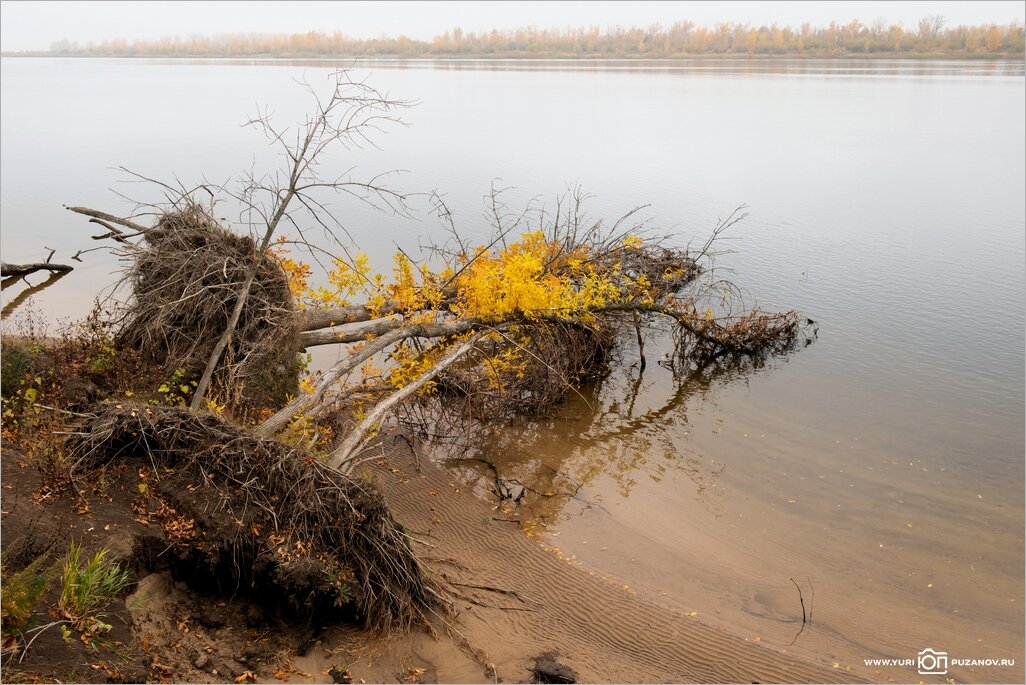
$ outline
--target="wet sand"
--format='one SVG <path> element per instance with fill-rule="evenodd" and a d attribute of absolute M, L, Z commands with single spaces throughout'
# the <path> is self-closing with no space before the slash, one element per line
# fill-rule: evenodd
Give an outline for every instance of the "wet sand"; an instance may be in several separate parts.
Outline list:
<path fill-rule="evenodd" d="M 432 570 L 456 592 L 455 615 L 446 627 L 439 620 L 434 637 L 422 630 L 383 645 L 338 628 L 323 635 L 321 647 L 295 662 L 303 671 L 323 675 L 329 663 L 347 663 L 357 681 L 395 680 L 416 669 L 425 669 L 420 680 L 443 682 L 529 682 L 534 656 L 554 650 L 581 682 L 850 682 L 863 680 L 867 675 L 806 659 L 735 634 L 701 617 L 659 607 L 641 600 L 632 588 L 612 577 L 601 578 L 564 557 L 557 549 L 543 546 L 486 501 L 460 486 L 444 469 L 423 460 L 418 464 L 401 439 L 383 458 L 367 463 L 367 475 L 379 482 L 396 517 L 419 542 L 414 546 Z"/>

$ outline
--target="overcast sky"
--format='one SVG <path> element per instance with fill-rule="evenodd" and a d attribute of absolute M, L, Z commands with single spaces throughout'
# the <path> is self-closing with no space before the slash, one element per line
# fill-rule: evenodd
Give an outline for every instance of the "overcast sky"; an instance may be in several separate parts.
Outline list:
<path fill-rule="evenodd" d="M 588 25 L 646 26 L 657 21 L 665 25 L 681 19 L 690 19 L 703 26 L 725 21 L 799 26 L 805 20 L 815 25 L 859 19 L 868 24 L 877 19 L 914 27 L 922 16 L 937 14 L 947 17 L 948 24 L 1025 21 L 1026 3 L 1013 1 L 935 2 L 886 1 L 848 2 L 555 2 L 141 2 L 32 2 L 5 0 L 0 4 L 0 48 L 5 51 L 48 49 L 52 42 L 65 38 L 82 43 L 114 38 L 147 39 L 178 35 L 258 32 L 263 33 L 319 31 L 340 32 L 355 38 L 404 35 L 427 40 L 457 25 L 468 31 L 515 28 L 519 26 L 558 27 Z"/>

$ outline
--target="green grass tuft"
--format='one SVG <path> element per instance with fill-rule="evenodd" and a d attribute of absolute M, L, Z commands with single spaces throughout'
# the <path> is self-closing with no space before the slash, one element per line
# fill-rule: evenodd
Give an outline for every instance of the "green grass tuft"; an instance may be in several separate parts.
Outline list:
<path fill-rule="evenodd" d="M 61 582 L 61 594 L 58 605 L 68 618 L 75 620 L 81 620 L 94 615 L 99 609 L 126 590 L 132 583 L 129 571 L 108 555 L 109 550 L 105 549 L 99 551 L 91 557 L 83 557 L 80 544 L 72 544 L 64 564 Z"/>

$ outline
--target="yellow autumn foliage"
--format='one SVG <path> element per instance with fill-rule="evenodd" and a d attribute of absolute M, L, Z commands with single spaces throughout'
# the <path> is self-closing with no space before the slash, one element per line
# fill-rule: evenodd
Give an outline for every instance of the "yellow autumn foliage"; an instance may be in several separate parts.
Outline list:
<path fill-rule="evenodd" d="M 572 316 L 587 321 L 588 311 L 611 304 L 645 299 L 651 283 L 643 276 L 631 277 L 625 274 L 620 264 L 606 260 L 598 264 L 587 245 L 568 250 L 561 241 L 546 239 L 542 231 L 523 233 L 519 240 L 495 252 L 479 246 L 472 254 L 459 254 L 453 263 L 435 271 L 425 263 L 418 267 L 401 251 L 396 253 L 390 281 L 373 270 L 366 255 L 358 254 L 352 260 L 336 259 L 326 287 L 307 288 L 301 298 L 306 305 L 325 306 L 347 306 L 360 294 L 371 312 L 380 311 L 387 302 L 397 311 L 407 316 L 420 312 L 418 322 L 431 317 L 445 304 L 447 309 L 458 316 L 486 321 L 497 321 L 515 318 L 533 319 L 549 315 Z M 623 239 L 622 249 L 638 249 L 643 241 L 634 235 Z"/>
<path fill-rule="evenodd" d="M 590 324 L 594 319 L 593 311 L 615 303 L 652 302 L 651 283 L 644 275 L 628 275 L 616 255 L 643 248 L 643 239 L 628 235 L 614 249 L 604 249 L 599 257 L 587 244 L 568 248 L 564 242 L 546 238 L 543 231 L 533 231 L 495 251 L 482 247 L 458 255 L 436 270 L 425 264 L 416 265 L 402 250 L 394 254 L 390 279 L 372 269 L 367 255 L 358 254 L 350 259 L 337 258 L 325 286 L 307 287 L 300 297 L 305 306 L 334 307 L 348 306 L 358 299 L 377 317 L 387 305 L 391 317 L 401 316 L 408 324 L 427 323 L 451 316 L 491 323 L 519 319 L 530 321 L 553 316 Z M 460 342 L 458 337 L 424 351 L 401 343 L 391 354 L 386 380 L 396 387 L 403 387 L 429 370 L 448 346 Z M 521 376 L 526 365 L 516 344 L 504 347 L 501 353 L 481 361 L 491 388 L 500 390 L 500 379 Z M 364 379 L 383 374 L 380 368 L 367 365 L 361 370 Z M 419 394 L 430 394 L 436 386 L 428 382 Z M 297 271 L 296 282 L 303 274 Z"/>

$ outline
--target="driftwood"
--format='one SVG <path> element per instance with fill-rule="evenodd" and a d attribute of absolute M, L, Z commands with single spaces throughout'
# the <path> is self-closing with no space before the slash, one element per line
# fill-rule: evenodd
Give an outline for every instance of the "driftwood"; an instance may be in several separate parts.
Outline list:
<path fill-rule="evenodd" d="M 41 263 L 34 263 L 19 265 L 0 262 L 0 277 L 4 278 L 21 277 L 40 271 L 48 271 L 52 273 L 64 273 L 72 271 L 73 267 L 67 265 L 51 263 L 51 260 L 55 253 L 54 249 L 49 248 L 49 253 L 45 261 Z M 5 287 L 15 281 L 9 281 L 4 284 Z"/>
<path fill-rule="evenodd" d="M 50 262 L 56 250 L 51 249 L 44 263 L 14 264 L 0 262 L 0 278 L 4 279 L 0 285 L 0 289 L 4 290 L 20 282 L 27 276 L 39 272 L 47 272 L 49 275 L 47 279 L 40 283 L 26 288 L 4 306 L 0 316 L 6 317 L 31 296 L 53 285 L 74 269 L 70 266 Z"/>
<path fill-rule="evenodd" d="M 18 264 L 0 263 L 0 277 L 6 278 L 11 277 L 22 277 L 39 271 L 60 272 L 68 272 L 74 269 L 68 265 L 45 262 L 45 263 Z"/>

